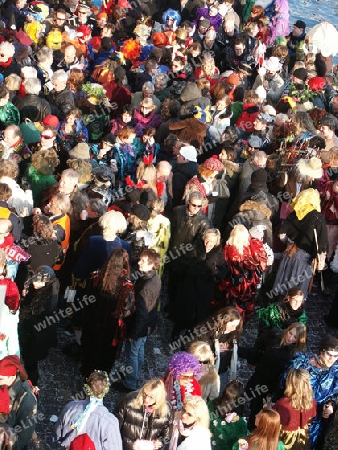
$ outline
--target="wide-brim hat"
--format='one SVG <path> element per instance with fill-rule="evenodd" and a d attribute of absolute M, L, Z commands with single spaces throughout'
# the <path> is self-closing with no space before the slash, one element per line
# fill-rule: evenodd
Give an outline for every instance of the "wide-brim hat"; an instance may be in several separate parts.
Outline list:
<path fill-rule="evenodd" d="M 272 56 L 267 60 L 264 61 L 263 66 L 265 69 L 271 72 L 277 72 L 281 70 L 282 69 L 282 65 L 279 61 L 279 58 L 277 57 Z"/>
<path fill-rule="evenodd" d="M 78 143 L 70 152 L 69 150 L 69 154 L 72 158 L 86 160 L 90 159 L 89 145 L 86 143 Z"/>
<path fill-rule="evenodd" d="M 322 163 L 320 159 L 316 157 L 311 158 L 307 160 L 305 159 L 301 159 L 298 164 L 298 168 L 301 175 L 305 175 L 315 179 L 317 179 L 321 178 L 323 174 Z"/>

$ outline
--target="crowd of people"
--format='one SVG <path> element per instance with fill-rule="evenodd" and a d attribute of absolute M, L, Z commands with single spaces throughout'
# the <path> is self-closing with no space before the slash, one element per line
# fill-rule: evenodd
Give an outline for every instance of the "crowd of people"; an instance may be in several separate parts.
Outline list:
<path fill-rule="evenodd" d="M 73 449 L 268 450 L 296 449 L 329 450 L 337 448 L 338 340 L 331 334 L 323 335 L 316 353 L 307 352 L 309 326 L 305 305 L 316 275 L 324 296 L 332 274 L 338 273 L 338 66 L 308 38 L 306 23 L 299 18 L 290 29 L 288 0 L 202 0 L 134 1 L 67 0 L 63 2 L 7 0 L 0 5 L 0 370 L 1 445 L 4 450 L 27 449 L 38 419 L 39 364 L 57 344 L 57 323 L 63 323 L 74 341 L 63 349 L 67 357 L 78 358 L 88 399 L 69 402 L 59 416 L 56 433 L 60 446 Z M 173 353 L 163 376 L 140 383 L 148 336 L 156 329 L 160 311 L 172 322 Z M 258 335 L 251 348 L 242 344 L 243 327 L 256 313 L 258 317 Z M 245 385 L 236 378 L 239 357 L 253 366 L 255 371 Z M 128 370 L 121 382 L 112 383 L 109 375 L 119 357 L 124 357 Z M 102 400 L 110 388 L 125 395 L 114 411 L 108 411 Z M 325 321 L 329 326 L 338 330 L 338 294 Z"/>

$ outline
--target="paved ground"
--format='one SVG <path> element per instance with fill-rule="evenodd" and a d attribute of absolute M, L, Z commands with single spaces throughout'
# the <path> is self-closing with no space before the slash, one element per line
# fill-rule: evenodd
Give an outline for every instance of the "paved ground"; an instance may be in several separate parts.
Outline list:
<path fill-rule="evenodd" d="M 65 334 L 64 327 L 61 323 L 58 334 L 59 340 L 58 348 L 52 349 L 48 358 L 39 365 L 41 375 L 39 384 L 40 390 L 38 401 L 38 409 L 40 420 L 37 426 L 37 433 L 40 443 L 34 447 L 53 449 L 58 449 L 59 445 L 55 441 L 55 424 L 49 419 L 54 415 L 58 415 L 65 404 L 76 397 L 83 398 L 83 380 L 79 371 L 79 363 L 74 359 L 63 354 L 62 347 L 73 340 L 74 338 Z M 157 330 L 150 336 L 146 345 L 146 359 L 142 373 L 142 382 L 152 377 L 164 375 L 168 361 L 172 353 L 170 346 L 171 324 L 164 313 L 161 313 L 160 322 Z M 324 324 L 323 317 L 328 311 L 334 293 L 338 288 L 338 276 L 333 274 L 330 278 L 329 287 L 332 294 L 328 297 L 322 296 L 315 281 L 313 291 L 306 303 L 306 309 L 309 316 L 309 335 L 308 340 L 309 350 L 316 351 L 319 340 L 328 331 L 338 337 L 338 331 L 330 329 Z M 243 342 L 247 345 L 252 345 L 256 336 L 257 317 L 255 316 L 244 328 Z M 111 389 L 104 402 L 108 409 L 112 411 L 119 400 L 123 395 Z M 241 359 L 238 378 L 245 382 L 250 377 L 250 370 Z M 114 366 L 116 373 L 115 377 L 118 378 L 119 370 L 123 369 L 123 357 Z M 259 300 L 260 305 L 264 304 L 265 297 L 261 296 Z"/>

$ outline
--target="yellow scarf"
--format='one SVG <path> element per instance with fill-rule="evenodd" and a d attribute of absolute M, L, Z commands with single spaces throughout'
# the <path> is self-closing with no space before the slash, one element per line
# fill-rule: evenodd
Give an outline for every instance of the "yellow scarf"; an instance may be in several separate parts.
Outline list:
<path fill-rule="evenodd" d="M 293 200 L 291 204 L 291 210 L 295 211 L 298 220 L 302 220 L 309 212 L 314 211 L 321 212 L 320 201 L 320 196 L 318 191 L 314 189 L 310 188 L 300 192 Z"/>

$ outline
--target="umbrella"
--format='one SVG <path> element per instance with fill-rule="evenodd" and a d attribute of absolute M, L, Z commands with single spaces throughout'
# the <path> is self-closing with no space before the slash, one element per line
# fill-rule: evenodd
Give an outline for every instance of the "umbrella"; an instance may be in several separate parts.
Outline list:
<path fill-rule="evenodd" d="M 338 53 L 338 32 L 334 25 L 328 22 L 324 21 L 319 24 L 315 25 L 307 34 L 305 40 L 308 41 L 308 47 L 312 45 L 317 49 L 317 53 L 321 53 L 324 57 L 333 56 Z"/>

